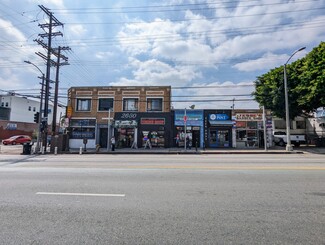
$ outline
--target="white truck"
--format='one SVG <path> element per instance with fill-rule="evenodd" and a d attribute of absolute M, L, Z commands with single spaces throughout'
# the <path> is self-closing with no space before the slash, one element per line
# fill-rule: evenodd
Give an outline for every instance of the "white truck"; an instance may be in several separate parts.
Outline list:
<path fill-rule="evenodd" d="M 281 146 L 285 146 L 287 143 L 287 137 L 286 132 L 274 132 L 273 139 L 274 143 L 277 145 Z M 299 147 L 301 143 L 302 144 L 306 143 L 306 136 L 302 134 L 301 135 L 295 134 L 291 134 L 290 136 L 291 142 L 294 146 Z"/>

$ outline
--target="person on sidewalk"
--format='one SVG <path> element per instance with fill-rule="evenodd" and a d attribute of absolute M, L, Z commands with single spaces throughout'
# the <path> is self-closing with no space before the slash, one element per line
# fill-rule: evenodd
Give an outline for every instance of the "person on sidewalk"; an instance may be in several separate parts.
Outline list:
<path fill-rule="evenodd" d="M 177 149 L 179 146 L 180 138 L 178 133 L 175 138 L 176 144 Z"/>
<path fill-rule="evenodd" d="M 115 139 L 114 135 L 111 139 L 111 147 L 112 151 L 115 151 Z"/>

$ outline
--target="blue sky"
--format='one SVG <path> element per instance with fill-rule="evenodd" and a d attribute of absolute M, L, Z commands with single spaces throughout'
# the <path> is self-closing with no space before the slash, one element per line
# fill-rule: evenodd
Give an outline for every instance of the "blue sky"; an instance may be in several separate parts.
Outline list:
<path fill-rule="evenodd" d="M 254 89 L 252 84 L 256 77 L 265 73 L 270 69 L 281 66 L 295 50 L 305 46 L 305 50 L 296 54 L 292 61 L 304 56 L 325 39 L 325 0 L 303 0 L 291 1 L 273 0 L 249 1 L 217 0 L 203 1 L 199 0 L 133 1 L 129 0 L 119 1 L 80 0 L 76 1 L 52 0 L 41 1 L 27 0 L 0 0 L 0 90 L 11 90 L 25 94 L 39 94 L 40 85 L 37 77 L 40 73 L 36 68 L 23 62 L 28 59 L 45 72 L 45 64 L 35 52 L 47 53 L 33 41 L 39 34 L 45 32 L 37 25 L 47 23 L 48 19 L 37 5 L 43 5 L 52 11 L 57 19 L 64 24 L 63 28 L 57 27 L 54 31 L 61 31 L 63 35 L 54 38 L 52 47 L 69 46 L 71 50 L 64 53 L 69 59 L 70 65 L 60 67 L 60 102 L 66 103 L 66 90 L 73 86 L 112 86 L 167 85 L 173 87 L 173 106 L 178 109 L 187 107 L 193 104 L 202 109 L 217 108 L 227 109 L 234 103 L 230 100 L 235 99 L 235 108 L 259 108 L 249 95 Z M 51 69 L 51 79 L 55 80 L 55 70 Z"/>

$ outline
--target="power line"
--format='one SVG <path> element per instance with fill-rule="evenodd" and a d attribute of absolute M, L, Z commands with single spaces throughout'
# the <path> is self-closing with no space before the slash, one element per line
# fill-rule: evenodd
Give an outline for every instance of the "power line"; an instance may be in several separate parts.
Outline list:
<path fill-rule="evenodd" d="M 53 9 L 56 11 L 60 11 L 56 14 L 75 14 L 104 13 L 108 13 L 112 14 L 116 13 L 120 14 L 121 13 L 146 13 L 165 12 L 184 11 L 188 10 L 195 11 L 212 10 L 216 10 L 221 7 L 209 7 L 191 8 L 187 8 L 190 7 L 220 5 L 227 3 L 227 4 L 232 3 L 237 4 L 232 6 L 222 6 L 222 8 L 230 8 L 228 9 L 238 8 L 261 7 L 265 6 L 284 5 L 289 4 L 285 2 L 277 3 L 268 3 L 258 4 L 242 5 L 238 5 L 238 1 L 230 1 L 232 2 L 204 3 L 189 4 L 169 5 L 152 5 L 144 6 L 130 7 L 108 8 L 82 8 L 60 9 Z M 304 1 L 296 1 L 290 4 L 298 4 L 307 2 L 311 2 L 313 1 L 308 0 Z M 187 7 L 183 9 L 166 9 L 172 7 Z M 127 11 L 121 11 L 121 9 L 126 9 Z M 319 0 L 314 0 L 314 3 Z M 153 10 L 147 10 L 151 8 Z M 163 8 L 165 9 L 158 9 Z M 138 9 L 140 10 L 133 10 Z M 117 10 L 119 11 L 112 11 Z M 127 9 L 132 9 L 128 10 Z"/>

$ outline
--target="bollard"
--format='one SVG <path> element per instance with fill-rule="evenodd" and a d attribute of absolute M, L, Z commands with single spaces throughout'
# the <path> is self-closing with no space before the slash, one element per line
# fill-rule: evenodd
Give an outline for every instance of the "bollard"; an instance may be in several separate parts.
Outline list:
<path fill-rule="evenodd" d="M 54 154 L 57 155 L 57 153 L 58 147 L 55 147 L 54 150 Z"/>
<path fill-rule="evenodd" d="M 42 154 L 46 153 L 45 152 L 45 147 L 42 147 Z"/>
<path fill-rule="evenodd" d="M 79 153 L 81 156 L 82 152 L 82 147 L 80 147 Z"/>

